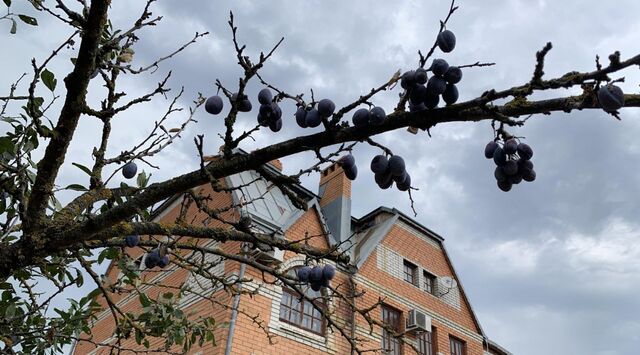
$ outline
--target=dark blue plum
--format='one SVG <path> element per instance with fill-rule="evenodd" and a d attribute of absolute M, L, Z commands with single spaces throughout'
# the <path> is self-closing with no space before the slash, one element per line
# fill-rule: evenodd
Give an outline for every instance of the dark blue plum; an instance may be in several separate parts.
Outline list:
<path fill-rule="evenodd" d="M 494 141 L 490 141 L 485 147 L 484 154 L 487 159 L 492 159 L 496 150 L 496 149 L 500 147 L 499 144 Z"/>
<path fill-rule="evenodd" d="M 170 260 L 168 255 L 165 255 L 159 260 L 158 265 L 160 268 L 164 268 L 168 265 Z"/>
<path fill-rule="evenodd" d="M 305 120 L 307 126 L 313 128 L 318 127 L 322 122 L 321 116 L 320 115 L 317 109 L 311 109 L 311 110 L 307 112 Z"/>
<path fill-rule="evenodd" d="M 439 33 L 437 39 L 437 44 L 440 49 L 441 50 L 446 53 L 452 52 L 455 47 L 456 43 L 456 38 L 453 32 L 449 30 L 446 30 Z"/>
<path fill-rule="evenodd" d="M 462 77 L 462 73 L 461 69 L 455 66 L 450 66 L 444 75 L 444 79 L 449 83 L 451 84 L 455 84 L 461 81 Z"/>
<path fill-rule="evenodd" d="M 318 111 L 322 117 L 327 117 L 331 116 L 334 112 L 336 107 L 334 102 L 332 100 L 328 99 L 322 99 L 318 104 Z"/>
<path fill-rule="evenodd" d="M 159 255 L 159 253 L 158 249 L 153 249 L 152 251 L 148 253 L 144 261 L 145 265 L 145 267 L 149 269 L 153 268 L 158 265 L 161 259 Z"/>
<path fill-rule="evenodd" d="M 508 180 L 499 180 L 498 179 L 497 184 L 501 191 L 507 192 L 511 190 L 513 184 L 507 179 Z"/>
<path fill-rule="evenodd" d="M 390 187 L 393 182 L 393 176 L 388 170 L 382 173 L 377 173 L 374 175 L 375 181 L 378 185 L 380 187 L 384 189 Z"/>
<path fill-rule="evenodd" d="M 264 88 L 259 92 L 258 96 L 258 100 L 260 104 L 265 105 L 271 104 L 271 102 L 273 98 L 273 96 L 271 92 L 268 88 Z"/>
<path fill-rule="evenodd" d="M 532 170 L 525 170 L 522 174 L 522 179 L 528 182 L 531 182 L 535 180 L 536 178 L 536 174 L 535 170 L 531 169 Z"/>
<path fill-rule="evenodd" d="M 504 147 L 505 153 L 509 155 L 514 154 L 517 152 L 518 143 L 516 139 L 514 138 L 510 138 L 512 139 L 509 139 L 505 142 Z"/>
<path fill-rule="evenodd" d="M 426 84 L 426 83 L 428 79 L 427 70 L 423 68 L 418 68 L 415 72 L 415 80 L 416 84 L 422 85 Z"/>
<path fill-rule="evenodd" d="M 358 170 L 356 165 L 351 165 L 353 166 L 346 167 L 344 168 L 345 176 L 350 180 L 354 181 L 357 177 Z"/>
<path fill-rule="evenodd" d="M 522 176 L 527 171 L 533 170 L 534 165 L 533 164 L 530 160 L 526 160 L 522 158 L 520 160 L 519 158 L 517 162 L 518 166 L 518 171 Z"/>
<path fill-rule="evenodd" d="M 208 98 L 205 103 L 205 110 L 209 113 L 215 115 L 219 114 L 222 111 L 223 107 L 223 101 L 221 97 L 217 95 L 215 95 Z"/>
<path fill-rule="evenodd" d="M 331 265 L 325 265 L 323 268 L 323 279 L 326 280 L 332 280 L 335 276 L 335 272 L 336 274 L 335 268 Z"/>
<path fill-rule="evenodd" d="M 517 147 L 517 152 L 520 158 L 525 160 L 529 160 L 533 157 L 533 152 L 530 146 L 524 143 L 520 143 Z"/>
<path fill-rule="evenodd" d="M 269 123 L 269 127 L 272 132 L 279 132 L 282 128 L 282 119 L 278 119 L 274 120 Z"/>
<path fill-rule="evenodd" d="M 623 107 L 624 105 L 624 94 L 621 88 L 613 84 L 609 84 L 605 86 L 600 88 L 597 93 L 598 101 L 600 105 L 605 111 L 609 112 L 613 112 Z"/>
<path fill-rule="evenodd" d="M 507 159 L 507 155 L 504 150 L 500 147 L 497 147 L 494 152 L 493 159 L 496 165 L 499 166 L 504 166 L 506 163 Z"/>
<path fill-rule="evenodd" d="M 452 84 L 447 84 L 446 87 L 445 91 L 442 93 L 442 97 L 445 102 L 449 105 L 453 104 L 457 101 L 459 96 L 458 91 L 456 85 Z"/>
<path fill-rule="evenodd" d="M 370 114 L 368 109 L 363 108 L 356 110 L 352 118 L 352 121 L 354 125 L 360 127 L 365 126 L 369 124 L 369 120 Z"/>
<path fill-rule="evenodd" d="M 377 106 L 373 108 L 372 108 L 370 112 L 370 123 L 373 125 L 379 125 L 383 123 L 386 117 L 386 114 L 383 108 Z"/>
<path fill-rule="evenodd" d="M 514 175 L 518 173 L 518 165 L 516 161 L 514 160 L 508 160 L 502 167 L 503 170 L 506 175 Z"/>
<path fill-rule="evenodd" d="M 403 182 L 396 182 L 396 187 L 401 191 L 406 191 L 410 189 L 411 185 L 411 178 L 409 174 L 407 174 L 406 177 Z"/>
<path fill-rule="evenodd" d="M 270 121 L 269 116 L 266 116 L 261 113 L 258 113 L 257 120 L 259 125 L 265 127 L 269 126 Z"/>
<path fill-rule="evenodd" d="M 393 179 L 396 184 L 401 183 L 402 183 L 406 180 L 409 175 L 408 174 L 405 169 L 405 171 L 400 175 L 393 175 Z"/>
<path fill-rule="evenodd" d="M 440 99 L 438 94 L 431 94 L 427 93 L 427 94 L 424 101 L 425 105 L 428 109 L 432 109 L 437 107 Z"/>
<path fill-rule="evenodd" d="M 447 71 L 449 67 L 449 64 L 443 59 L 434 59 L 431 66 L 430 70 L 434 73 L 434 75 L 442 77 Z"/>
<path fill-rule="evenodd" d="M 311 268 L 307 266 L 302 266 L 304 267 L 301 267 L 296 270 L 296 274 L 299 281 L 305 283 L 309 281 L 309 277 L 311 272 Z"/>
<path fill-rule="evenodd" d="M 402 74 L 400 83 L 402 88 L 406 90 L 411 90 L 416 83 L 416 75 L 415 71 L 411 70 L 406 72 Z"/>
<path fill-rule="evenodd" d="M 309 277 L 309 281 L 313 283 L 314 282 L 318 282 L 322 280 L 323 274 L 323 268 L 320 266 L 314 266 L 311 270 Z"/>
<path fill-rule="evenodd" d="M 307 112 L 303 107 L 299 107 L 296 112 L 295 115 L 296 121 L 298 125 L 302 128 L 307 128 L 306 118 Z"/>
<path fill-rule="evenodd" d="M 130 162 L 126 164 L 125 164 L 122 169 L 122 173 L 125 178 L 130 179 L 134 177 L 136 175 L 137 171 L 137 166 L 135 162 Z"/>
<path fill-rule="evenodd" d="M 428 109 L 426 105 L 422 102 L 418 104 L 409 103 L 409 112 L 418 112 L 423 111 Z"/>
<path fill-rule="evenodd" d="M 508 178 L 502 167 L 498 166 L 497 165 L 494 171 L 494 177 L 495 177 L 497 181 L 506 181 Z"/>
<path fill-rule="evenodd" d="M 343 168 L 354 166 L 355 166 L 355 159 L 352 154 L 348 154 L 341 157 L 338 162 Z"/>
<path fill-rule="evenodd" d="M 390 173 L 395 176 L 402 175 L 405 173 L 405 162 L 403 158 L 397 155 L 394 155 L 389 158 L 388 164 L 388 168 Z"/>
<path fill-rule="evenodd" d="M 427 86 L 427 94 L 430 95 L 439 95 L 444 93 L 447 87 L 447 85 L 446 81 L 442 78 L 437 76 L 434 76 L 429 79 Z"/>
<path fill-rule="evenodd" d="M 310 282 L 310 286 L 312 290 L 317 292 L 321 290 L 323 284 L 322 280 L 319 280 L 314 282 L 315 281 Z"/>
<path fill-rule="evenodd" d="M 137 246 L 140 240 L 140 239 L 139 235 L 127 235 L 125 238 L 125 244 L 126 246 L 131 248 Z"/>
<path fill-rule="evenodd" d="M 523 179 L 524 178 L 520 175 L 516 173 L 517 174 L 512 175 L 508 175 L 508 181 L 515 185 L 515 184 L 519 184 Z"/>
<path fill-rule="evenodd" d="M 372 172 L 376 174 L 380 174 L 384 173 L 387 169 L 388 165 L 388 159 L 383 155 L 376 155 L 372 160 L 370 166 Z"/>
<path fill-rule="evenodd" d="M 410 103 L 417 105 L 424 102 L 427 94 L 427 88 L 423 85 L 416 85 L 410 93 L 409 97 L 410 99 Z"/>

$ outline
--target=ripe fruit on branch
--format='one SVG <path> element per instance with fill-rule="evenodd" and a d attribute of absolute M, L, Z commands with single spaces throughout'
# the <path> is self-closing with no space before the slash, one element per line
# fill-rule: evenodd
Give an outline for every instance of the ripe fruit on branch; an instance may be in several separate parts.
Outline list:
<path fill-rule="evenodd" d="M 325 265 L 323 268 L 323 279 L 326 280 L 331 280 L 334 278 L 335 274 L 335 268 L 331 265 Z"/>
<path fill-rule="evenodd" d="M 322 122 L 321 117 L 317 109 L 314 108 L 307 112 L 306 115 L 305 121 L 307 126 L 313 128 L 318 127 L 321 123 Z"/>
<path fill-rule="evenodd" d="M 411 185 L 411 178 L 409 174 L 407 172 L 406 175 L 404 179 L 404 181 L 396 183 L 396 187 L 401 191 L 408 191 Z"/>
<path fill-rule="evenodd" d="M 383 108 L 377 106 L 373 108 L 372 108 L 370 112 L 369 122 L 374 125 L 379 125 L 383 123 L 386 117 L 386 114 Z"/>
<path fill-rule="evenodd" d="M 623 107 L 624 105 L 624 94 L 621 88 L 617 86 L 612 84 L 607 85 L 599 88 L 597 93 L 598 101 L 600 105 L 605 111 L 609 112 L 613 112 Z"/>
<path fill-rule="evenodd" d="M 267 105 L 270 104 L 273 98 L 271 91 L 267 88 L 263 88 L 258 94 L 258 99 L 259 103 L 263 105 Z"/>
<path fill-rule="evenodd" d="M 140 240 L 140 239 L 139 235 L 127 235 L 125 238 L 125 244 L 126 246 L 131 248 L 137 246 Z"/>
<path fill-rule="evenodd" d="M 295 114 L 296 122 L 301 128 L 307 128 L 306 118 L 307 112 L 303 107 L 299 107 L 296 112 Z"/>
<path fill-rule="evenodd" d="M 462 77 L 462 73 L 461 69 L 455 66 L 450 66 L 444 75 L 444 79 L 449 83 L 451 84 L 455 84 L 461 81 Z"/>
<path fill-rule="evenodd" d="M 456 42 L 456 38 L 453 32 L 449 30 L 445 30 L 445 31 L 440 32 L 437 37 L 437 44 L 440 49 L 441 50 L 446 53 L 453 51 L 455 47 Z"/>
<path fill-rule="evenodd" d="M 498 143 L 494 141 L 490 141 L 485 147 L 484 154 L 487 159 L 492 159 L 494 155 L 495 150 L 499 147 L 499 144 Z"/>
<path fill-rule="evenodd" d="M 352 118 L 352 121 L 354 125 L 360 127 L 365 126 L 369 124 L 369 119 L 370 115 L 369 110 L 368 110 L 364 108 L 363 108 L 356 110 Z"/>
<path fill-rule="evenodd" d="M 403 175 L 405 172 L 405 167 L 406 169 L 405 163 L 403 158 L 397 155 L 393 155 L 388 161 L 388 168 L 390 173 L 395 176 Z"/>
<path fill-rule="evenodd" d="M 499 147 L 495 149 L 493 157 L 494 163 L 498 166 L 503 166 L 506 164 L 507 158 L 506 152 L 500 147 Z"/>
<path fill-rule="evenodd" d="M 442 93 L 442 97 L 445 102 L 450 105 L 455 103 L 458 99 L 459 95 L 457 88 L 454 84 L 447 84 L 446 87 L 445 91 Z"/>
<path fill-rule="evenodd" d="M 296 271 L 297 277 L 300 282 L 304 282 L 305 283 L 309 281 L 309 277 L 311 272 L 311 268 L 307 266 L 305 266 L 298 268 Z"/>
<path fill-rule="evenodd" d="M 517 150 L 518 144 L 517 140 L 514 138 L 510 138 L 512 139 L 509 139 L 505 142 L 504 147 L 505 153 L 509 155 L 515 154 Z"/>
<path fill-rule="evenodd" d="M 126 164 L 125 164 L 122 169 L 122 173 L 125 178 L 130 179 L 134 177 L 136 175 L 137 171 L 137 166 L 135 162 L 130 162 Z"/>
<path fill-rule="evenodd" d="M 429 79 L 427 86 L 427 93 L 430 95 L 439 95 L 444 93 L 447 87 L 447 85 L 446 81 L 442 78 L 437 76 L 434 76 Z"/>
<path fill-rule="evenodd" d="M 327 117 L 331 116 L 334 112 L 336 107 L 333 101 L 329 99 L 322 99 L 318 104 L 318 111 L 321 117 Z"/>
<path fill-rule="evenodd" d="M 205 110 L 209 113 L 215 115 L 219 114 L 222 111 L 223 107 L 223 101 L 221 97 L 217 95 L 215 95 L 208 98 L 205 103 Z"/>
<path fill-rule="evenodd" d="M 247 96 L 243 94 L 242 97 L 239 98 L 237 93 L 233 93 L 235 94 L 232 94 L 232 101 L 238 102 L 237 103 L 237 107 L 238 111 L 243 112 L 250 112 L 252 108 L 252 105 Z"/>
<path fill-rule="evenodd" d="M 150 269 L 153 268 L 158 265 L 161 259 L 159 255 L 159 253 L 158 249 L 153 249 L 152 251 L 148 253 L 145 259 L 145 264 L 146 268 Z"/>
<path fill-rule="evenodd" d="M 312 283 L 321 281 L 323 276 L 323 268 L 319 266 L 314 266 L 311 270 L 309 277 L 309 281 Z"/>
<path fill-rule="evenodd" d="M 416 83 L 416 72 L 413 70 L 406 72 L 402 74 L 400 83 L 402 88 L 406 90 L 411 90 Z"/>
<path fill-rule="evenodd" d="M 165 254 L 159 261 L 157 266 L 161 267 L 159 268 L 164 268 L 168 265 L 170 260 L 168 255 Z"/>
<path fill-rule="evenodd" d="M 387 169 L 388 165 L 388 159 L 383 155 L 376 155 L 372 160 L 370 166 L 371 170 L 376 174 L 380 174 L 384 173 Z"/>
<path fill-rule="evenodd" d="M 449 64 L 443 59 L 434 59 L 431 66 L 430 70 L 432 71 L 434 75 L 441 76 L 442 76 L 446 73 L 449 68 Z"/>
<path fill-rule="evenodd" d="M 421 85 L 427 84 L 426 83 L 428 79 L 427 70 L 423 68 L 417 68 L 415 72 L 415 83 Z"/>
<path fill-rule="evenodd" d="M 517 147 L 517 152 L 521 159 L 528 160 L 532 159 L 533 153 L 532 148 L 528 145 L 524 143 L 520 143 Z"/>

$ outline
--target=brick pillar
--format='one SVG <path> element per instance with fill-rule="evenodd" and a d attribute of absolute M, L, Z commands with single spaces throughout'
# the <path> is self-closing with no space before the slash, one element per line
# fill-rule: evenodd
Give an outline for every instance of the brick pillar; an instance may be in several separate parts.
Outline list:
<path fill-rule="evenodd" d="M 342 168 L 338 164 L 333 164 L 321 172 L 318 195 L 320 196 L 320 205 L 330 231 L 336 240 L 343 242 L 347 240 L 351 234 L 351 181 L 346 177 Z M 347 248 L 350 246 L 347 242 L 343 247 Z"/>

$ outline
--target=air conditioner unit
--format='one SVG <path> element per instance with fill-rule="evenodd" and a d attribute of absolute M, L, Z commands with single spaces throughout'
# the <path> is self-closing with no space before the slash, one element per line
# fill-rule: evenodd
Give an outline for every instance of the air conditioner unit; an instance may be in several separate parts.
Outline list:
<path fill-rule="evenodd" d="M 431 331 L 431 318 L 423 312 L 419 310 L 415 309 L 411 309 L 408 314 L 406 321 L 406 331 Z"/>

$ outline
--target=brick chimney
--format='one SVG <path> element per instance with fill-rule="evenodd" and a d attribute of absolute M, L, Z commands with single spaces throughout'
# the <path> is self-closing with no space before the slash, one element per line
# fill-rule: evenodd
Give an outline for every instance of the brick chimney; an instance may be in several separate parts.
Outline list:
<path fill-rule="evenodd" d="M 333 164 L 321 172 L 318 195 L 321 197 L 319 203 L 330 231 L 335 239 L 340 242 L 345 242 L 349 237 L 351 233 L 351 182 L 346 176 L 342 168 L 337 164 Z M 351 246 L 346 244 L 343 245 L 345 249 Z"/>

